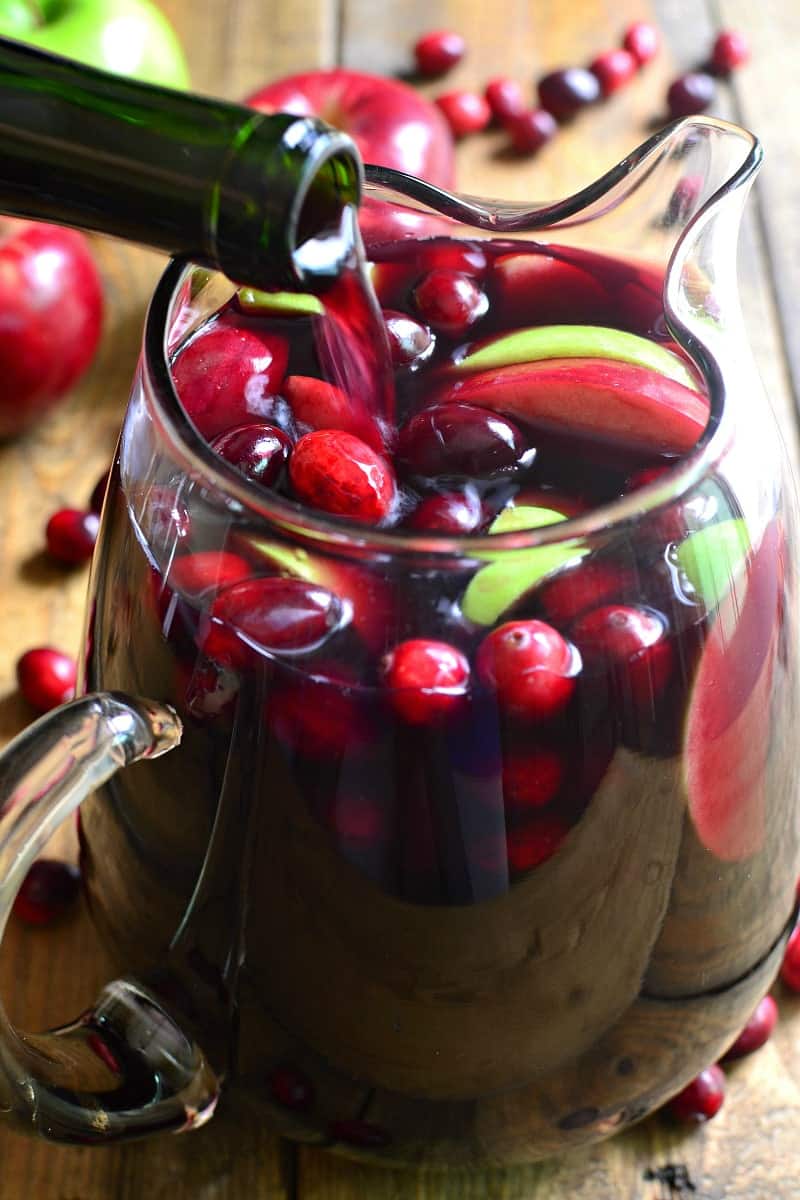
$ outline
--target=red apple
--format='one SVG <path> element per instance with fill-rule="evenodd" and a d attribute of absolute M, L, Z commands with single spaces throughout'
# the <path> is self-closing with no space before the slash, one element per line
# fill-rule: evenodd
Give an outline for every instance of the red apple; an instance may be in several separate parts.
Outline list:
<path fill-rule="evenodd" d="M 399 170 L 448 189 L 454 185 L 454 156 L 452 135 L 442 114 L 427 100 L 408 86 L 396 80 L 343 69 L 334 69 L 293 75 L 273 82 L 249 97 L 248 104 L 264 112 L 286 111 L 302 116 L 317 116 L 350 134 L 366 162 Z"/>
<path fill-rule="evenodd" d="M 67 392 L 87 368 L 95 352 L 100 335 L 102 312 L 102 290 L 99 275 L 85 238 L 76 231 L 42 223 L 2 218 L 0 225 L 0 438 L 15 434 L 29 426 Z"/>

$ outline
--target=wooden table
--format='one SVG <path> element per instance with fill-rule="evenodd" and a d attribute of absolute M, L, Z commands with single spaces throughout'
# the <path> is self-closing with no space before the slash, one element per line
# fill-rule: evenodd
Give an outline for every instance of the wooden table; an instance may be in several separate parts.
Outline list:
<path fill-rule="evenodd" d="M 796 74 L 795 48 L 800 38 L 800 8 L 794 0 L 705 0 L 509 0 L 493 6 L 481 0 L 236 0 L 162 0 L 187 49 L 197 89 L 236 98 L 280 73 L 338 63 L 391 74 L 409 68 L 409 46 L 422 30 L 452 26 L 465 34 L 473 50 L 445 86 L 478 86 L 499 72 L 528 81 L 554 66 L 587 61 L 617 39 L 629 20 L 654 15 L 665 33 L 666 49 L 629 89 L 581 118 L 534 160 L 516 160 L 501 152 L 502 134 L 474 138 L 459 147 L 459 186 L 472 193 L 543 199 L 561 196 L 595 178 L 647 135 L 673 74 L 703 59 L 717 22 L 746 30 L 753 44 L 753 61 L 722 93 L 715 111 L 751 126 L 766 142 L 767 163 L 743 231 L 741 261 L 743 299 L 761 372 L 793 446 L 795 437 L 793 398 L 800 380 L 800 230 L 793 193 L 800 95 L 787 90 Z M 687 1163 L 700 1200 L 787 1200 L 800 1194 L 800 1024 L 799 1001 L 778 989 L 783 1023 L 770 1045 L 730 1073 L 728 1104 L 711 1126 L 695 1132 L 679 1132 L 658 1116 L 607 1144 L 540 1167 L 470 1176 L 389 1172 L 357 1166 L 321 1153 L 282 1145 L 247 1114 L 223 1110 L 208 1129 L 187 1137 L 101 1151 L 55 1147 L 1 1134 L 0 1200 L 163 1200 L 446 1200 L 658 1200 L 669 1193 L 644 1173 L 669 1161 Z M 28 437 L 0 450 L 0 738 L 12 737 L 32 716 L 14 692 L 14 661 L 24 647 L 49 643 L 75 650 L 79 643 L 86 577 L 82 570 L 67 574 L 42 557 L 42 530 L 48 514 L 61 505 L 82 505 L 111 454 L 137 353 L 145 302 L 163 262 L 157 256 L 99 239 L 95 246 L 105 279 L 108 308 L 104 343 L 90 375 L 66 407 Z M 0 960 L 0 991 L 12 1017 L 31 1029 L 78 1013 L 109 971 L 84 913 L 55 928 L 33 932 L 12 924 Z"/>

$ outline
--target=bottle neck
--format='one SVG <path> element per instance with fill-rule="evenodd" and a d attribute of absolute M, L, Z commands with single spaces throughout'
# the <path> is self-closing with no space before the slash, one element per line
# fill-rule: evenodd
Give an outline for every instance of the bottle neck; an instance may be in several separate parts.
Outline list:
<path fill-rule="evenodd" d="M 331 254 L 314 255 L 305 267 L 295 262 L 298 245 L 339 224 L 343 208 L 360 197 L 361 165 L 353 143 L 345 135 L 316 120 L 284 114 L 264 115 L 242 106 L 158 87 L 89 68 L 0 38 L 0 209 L 12 215 L 51 221 L 121 237 L 219 269 L 235 281 L 263 287 L 312 284 L 336 274 L 342 252 L 335 239 L 323 239 Z"/>

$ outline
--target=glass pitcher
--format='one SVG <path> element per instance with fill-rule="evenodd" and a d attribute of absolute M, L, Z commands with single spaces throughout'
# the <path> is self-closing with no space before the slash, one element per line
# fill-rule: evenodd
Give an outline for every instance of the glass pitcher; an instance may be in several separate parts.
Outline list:
<path fill-rule="evenodd" d="M 390 171 L 369 167 L 360 223 L 378 297 L 391 308 L 410 264 L 457 263 L 467 272 L 505 260 L 502 325 L 606 325 L 612 308 L 619 326 L 673 352 L 704 387 L 710 405 L 700 437 L 623 496 L 611 493 L 553 523 L 470 535 L 347 524 L 258 488 L 213 452 L 179 404 L 170 369 L 176 353 L 235 290 L 226 278 L 180 260 L 166 268 L 148 312 L 141 359 L 112 474 L 91 578 L 83 696 L 23 732 L 3 756 L 2 911 L 6 916 L 23 876 L 53 830 L 80 805 L 82 867 L 93 920 L 118 957 L 122 974 L 75 1023 L 36 1038 L 1 1027 L 2 1104 L 21 1129 L 87 1144 L 202 1125 L 226 1091 L 244 1090 L 282 1135 L 389 1164 L 476 1165 L 528 1162 L 609 1135 L 644 1117 L 726 1050 L 770 985 L 794 918 L 798 855 L 791 735 L 797 710 L 797 501 L 786 454 L 754 368 L 737 300 L 735 249 L 740 215 L 762 153 L 750 133 L 715 119 L 691 119 L 663 130 L 583 192 L 546 207 L 498 204 L 452 195 Z M 456 697 L 442 688 L 444 720 L 419 723 L 375 671 L 401 639 L 443 638 L 474 665 L 482 642 L 506 622 L 543 617 L 569 633 L 588 612 L 608 605 L 646 613 L 665 635 L 666 657 L 638 654 L 621 675 L 607 645 L 577 660 L 568 706 L 533 725 L 503 707 L 480 674 Z M 302 580 L 333 598 L 337 617 L 313 646 L 265 645 L 251 627 L 227 618 L 216 597 L 253 580 Z M 623 418 L 646 445 L 654 435 L 650 410 Z M 571 418 L 590 431 L 597 414 L 588 401 Z"/>

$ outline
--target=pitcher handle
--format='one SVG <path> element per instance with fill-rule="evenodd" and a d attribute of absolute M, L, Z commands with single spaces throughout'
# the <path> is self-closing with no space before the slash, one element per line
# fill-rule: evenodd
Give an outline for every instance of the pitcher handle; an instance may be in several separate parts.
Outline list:
<path fill-rule="evenodd" d="M 35 1037 L 15 1031 L 0 1004 L 0 1112 L 26 1131 L 61 1142 L 103 1143 L 200 1126 L 214 1113 L 220 1085 L 198 1045 L 179 1026 L 152 991 L 130 978 L 121 978 L 105 986 L 92 1006 L 72 1023 Z M 179 744 L 182 728 L 176 712 L 164 705 L 111 692 L 86 695 L 44 716 L 14 739 L 0 757 L 0 938 L 4 930 L 16 896 L 28 870 L 58 826 L 77 809 L 83 800 L 124 766 L 141 759 L 157 757 Z"/>

